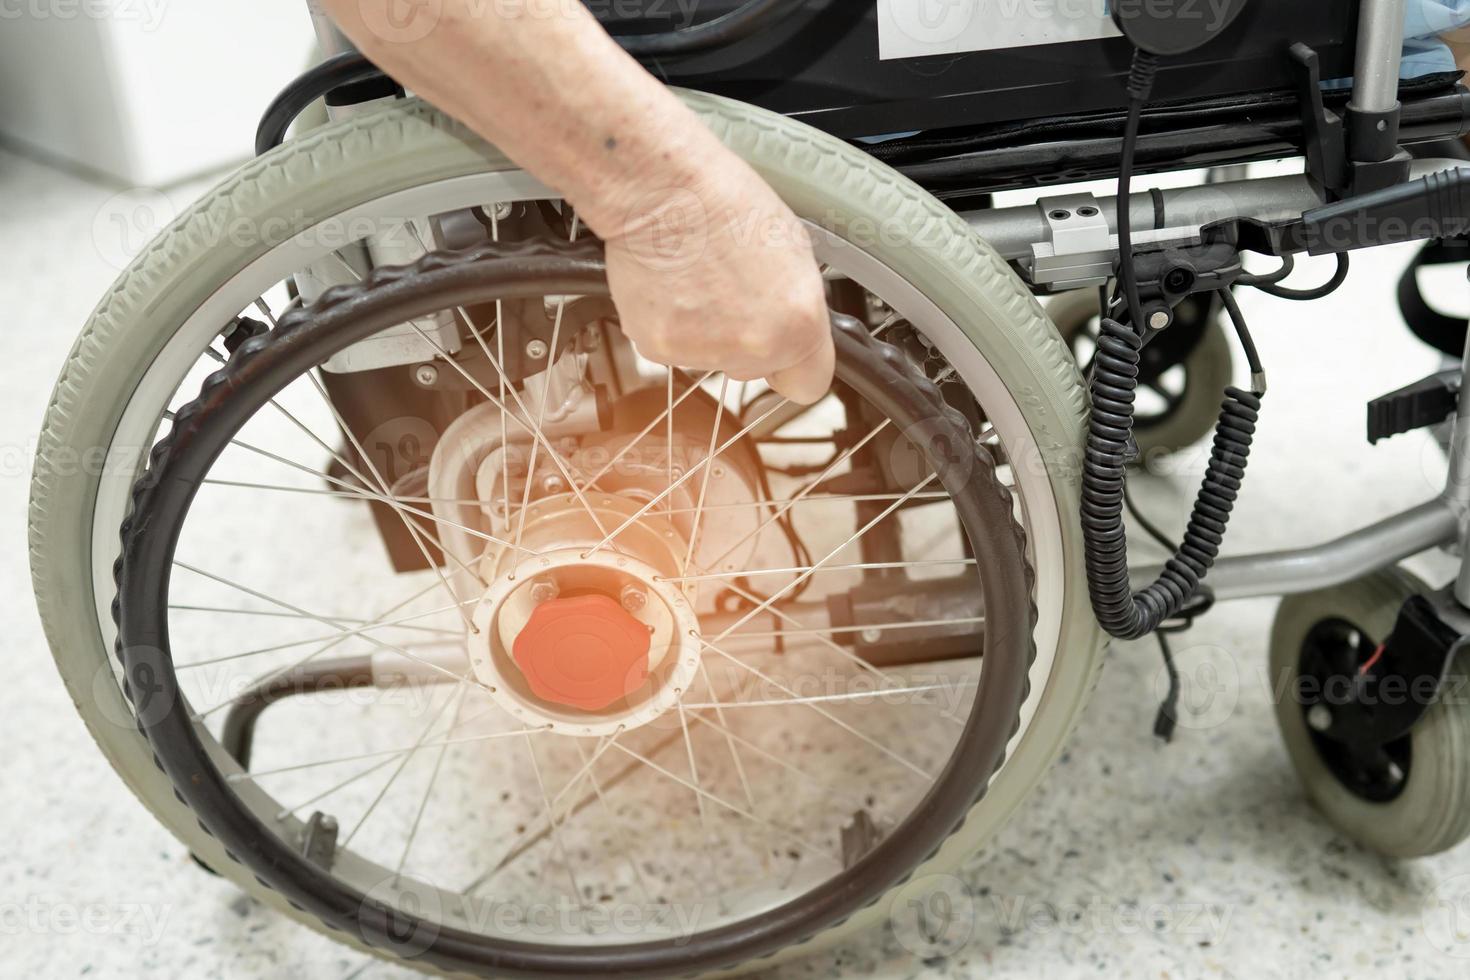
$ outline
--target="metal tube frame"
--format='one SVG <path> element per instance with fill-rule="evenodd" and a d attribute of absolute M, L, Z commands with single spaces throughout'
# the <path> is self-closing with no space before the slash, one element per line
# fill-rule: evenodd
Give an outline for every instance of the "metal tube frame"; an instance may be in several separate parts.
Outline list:
<path fill-rule="evenodd" d="M 1392 111 L 1398 104 L 1397 94 L 1402 58 L 1406 10 L 1406 0 L 1361 0 L 1354 84 L 1350 108 L 1357 112 L 1378 113 Z"/>

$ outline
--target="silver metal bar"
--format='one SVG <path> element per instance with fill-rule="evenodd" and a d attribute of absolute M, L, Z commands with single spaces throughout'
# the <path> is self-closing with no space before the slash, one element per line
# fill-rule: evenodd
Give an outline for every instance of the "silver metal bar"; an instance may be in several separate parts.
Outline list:
<path fill-rule="evenodd" d="M 1350 109 L 1362 112 L 1379 113 L 1393 110 L 1398 103 L 1397 94 L 1403 50 L 1406 0 L 1361 0 L 1355 76 Z"/>
<path fill-rule="evenodd" d="M 1323 203 L 1302 174 L 1205 184 L 1162 191 L 1166 222 L 1169 227 L 1200 226 L 1235 217 L 1250 217 L 1265 221 L 1288 220 Z M 1012 261 L 1031 257 L 1033 245 L 1047 240 L 1047 197 L 1033 204 L 963 213 L 970 226 L 1006 259 Z M 1135 230 L 1154 229 L 1156 221 L 1152 196 L 1146 193 L 1133 193 L 1130 211 Z M 1451 159 L 1416 160 L 1411 167 L 1412 178 L 1466 166 L 1465 162 Z M 1101 197 L 1096 200 L 1112 234 L 1117 234 L 1117 197 Z"/>
<path fill-rule="evenodd" d="M 1219 601 L 1296 594 L 1342 584 L 1425 551 L 1457 541 L 1462 529 L 1452 505 L 1443 499 L 1436 499 L 1330 542 L 1302 549 L 1220 559 L 1205 579 Z M 1158 566 L 1134 569 L 1135 588 L 1155 580 L 1162 569 Z"/>
<path fill-rule="evenodd" d="M 356 50 L 355 46 L 337 26 L 328 14 L 322 9 L 318 0 L 307 0 L 307 6 L 318 42 L 320 57 L 324 59 Z"/>
<path fill-rule="evenodd" d="M 1462 360 L 1461 395 L 1448 449 L 1449 468 L 1444 500 L 1461 525 L 1458 532 L 1462 565 L 1455 584 L 1455 597 L 1463 605 L 1470 606 L 1470 551 L 1466 547 L 1470 542 L 1470 398 L 1466 394 L 1470 388 L 1465 386 L 1470 383 L 1470 338 L 1467 338 L 1467 347 Z"/>

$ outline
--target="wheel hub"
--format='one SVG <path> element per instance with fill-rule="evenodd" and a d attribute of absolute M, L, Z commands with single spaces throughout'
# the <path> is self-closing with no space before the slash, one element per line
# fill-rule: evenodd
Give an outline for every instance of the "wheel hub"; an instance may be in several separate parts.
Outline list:
<path fill-rule="evenodd" d="M 535 695 L 549 702 L 590 711 L 599 711 L 633 695 L 648 679 L 650 630 L 608 596 L 594 594 L 568 598 L 555 598 L 538 606 L 513 643 L 513 658 Z"/>
<path fill-rule="evenodd" d="M 473 614 L 477 632 L 469 638 L 469 655 L 477 677 L 502 707 L 528 726 L 576 736 L 602 736 L 649 723 L 674 706 L 693 681 L 699 665 L 699 627 L 693 592 L 670 580 L 677 577 L 687 544 L 665 516 L 646 513 L 619 535 L 616 544 L 597 548 L 605 533 L 638 514 L 639 504 L 616 494 L 592 494 L 583 502 L 571 494 L 544 499 L 528 507 L 519 553 L 510 547 L 488 556 L 480 563 L 481 578 L 489 584 Z"/>

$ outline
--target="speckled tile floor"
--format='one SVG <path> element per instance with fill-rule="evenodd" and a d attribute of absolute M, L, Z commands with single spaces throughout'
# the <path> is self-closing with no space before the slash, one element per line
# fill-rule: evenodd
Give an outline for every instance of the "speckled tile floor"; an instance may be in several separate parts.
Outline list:
<path fill-rule="evenodd" d="M 784 967 L 780 976 L 970 977 L 1390 975 L 1463 978 L 1470 966 L 1470 848 L 1427 861 L 1393 862 L 1376 857 L 1334 834 L 1304 800 L 1274 729 L 1263 658 L 1274 602 L 1223 605 L 1177 645 L 1187 684 L 1185 725 L 1170 747 L 1150 735 L 1160 669 L 1152 644 L 1116 645 L 1095 699 L 1060 763 L 997 840 L 949 883 L 958 922 L 943 944 L 925 944 L 903 920 L 847 948 Z M 395 977 L 408 975 L 344 949 L 267 911 L 192 865 L 182 847 L 145 814 L 93 747 L 56 677 L 31 603 L 23 516 L 34 436 L 56 371 L 94 301 L 113 279 L 122 235 L 136 234 L 159 199 L 130 197 L 118 208 L 115 191 L 0 151 L 0 250 L 7 259 L 0 294 L 5 324 L 0 396 L 0 585 L 7 628 L 0 636 L 0 655 L 10 666 L 0 696 L 6 734 L 0 815 L 0 975 L 125 977 L 145 970 L 198 977 Z M 1405 332 L 1390 302 L 1391 286 L 1410 253 L 1401 249 L 1364 256 L 1346 288 L 1327 301 L 1301 308 L 1249 293 L 1244 300 L 1274 384 L 1231 550 L 1318 541 L 1432 495 L 1443 464 L 1426 437 L 1403 437 L 1370 450 L 1361 439 L 1363 401 L 1421 376 L 1437 362 Z M 1196 479 L 1188 470 L 1144 482 L 1140 496 L 1154 514 L 1180 514 Z M 1453 304 L 1464 284 L 1449 278 L 1434 287 Z"/>

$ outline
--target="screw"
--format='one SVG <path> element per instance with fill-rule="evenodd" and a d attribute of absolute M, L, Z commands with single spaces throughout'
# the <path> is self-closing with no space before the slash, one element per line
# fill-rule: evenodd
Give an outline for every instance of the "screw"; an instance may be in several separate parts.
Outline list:
<path fill-rule="evenodd" d="M 422 364 L 415 369 L 414 376 L 416 383 L 423 387 L 432 387 L 439 381 L 439 371 L 433 364 Z"/>
<path fill-rule="evenodd" d="M 554 600 L 559 594 L 559 587 L 555 581 L 547 576 L 535 580 L 531 586 L 530 596 L 533 602 L 541 604 Z"/>
<path fill-rule="evenodd" d="M 1090 206 L 1085 206 L 1078 208 L 1077 213 L 1078 216 L 1088 218 L 1096 217 L 1099 213 L 1097 208 Z"/>
<path fill-rule="evenodd" d="M 629 613 L 637 613 L 647 606 L 647 595 L 641 588 L 630 583 L 622 589 L 620 597 L 623 606 Z"/>
<path fill-rule="evenodd" d="M 533 360 L 539 360 L 545 358 L 548 353 L 548 347 L 546 343 L 538 339 L 533 339 L 525 346 L 525 353 L 527 357 Z"/>
<path fill-rule="evenodd" d="M 1310 728 L 1319 733 L 1328 731 L 1333 723 L 1333 716 L 1331 711 L 1326 705 L 1318 703 L 1312 706 L 1307 713 L 1307 721 Z"/>
<path fill-rule="evenodd" d="M 1149 322 L 1151 328 L 1157 330 L 1162 330 L 1170 326 L 1172 319 L 1170 312 L 1160 310 L 1151 315 Z"/>
<path fill-rule="evenodd" d="M 861 631 L 860 637 L 863 643 L 870 645 L 874 645 L 880 642 L 882 638 L 882 631 L 877 629 L 865 629 Z"/>
<path fill-rule="evenodd" d="M 1058 209 L 1050 212 L 1049 217 L 1053 220 L 1057 221 L 1066 220 L 1071 217 L 1071 212 L 1064 209 Z"/>

